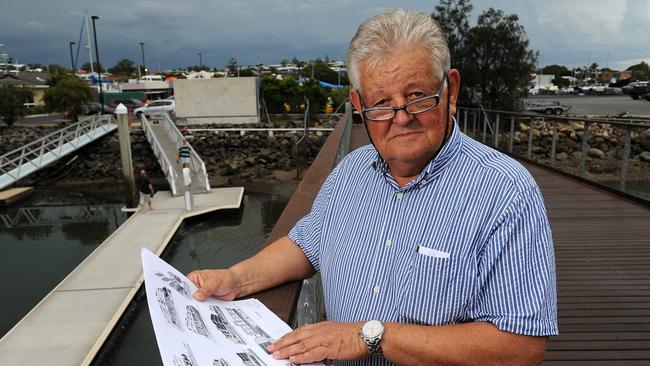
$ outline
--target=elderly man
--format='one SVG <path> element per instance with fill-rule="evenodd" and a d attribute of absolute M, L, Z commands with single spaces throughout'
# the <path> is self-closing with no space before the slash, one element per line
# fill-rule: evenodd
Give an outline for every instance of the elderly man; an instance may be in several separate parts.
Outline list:
<path fill-rule="evenodd" d="M 349 71 L 353 86 L 349 96 L 356 109 L 361 112 L 372 143 L 349 154 L 328 177 L 308 214 L 298 222 L 288 235 L 267 247 L 257 255 L 226 270 L 202 270 L 188 275 L 199 289 L 194 295 L 199 301 L 211 295 L 221 299 L 232 299 L 321 272 L 328 321 L 303 327 L 284 336 L 268 349 L 274 357 L 302 363 L 326 359 L 339 360 L 341 364 L 374 365 L 395 364 L 529 365 L 541 363 L 548 336 L 557 334 L 554 256 L 550 230 L 539 188 L 526 170 L 515 161 L 463 135 L 453 120 L 460 81 L 459 71 L 449 68 L 449 52 L 439 26 L 427 14 L 396 9 L 371 17 L 360 26 L 348 49 Z"/>

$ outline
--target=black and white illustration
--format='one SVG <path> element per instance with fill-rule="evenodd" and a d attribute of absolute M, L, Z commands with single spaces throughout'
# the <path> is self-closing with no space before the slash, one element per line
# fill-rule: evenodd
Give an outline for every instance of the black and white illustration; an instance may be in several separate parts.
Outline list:
<path fill-rule="evenodd" d="M 195 333 L 205 337 L 209 339 L 213 339 L 211 334 L 199 311 L 195 307 L 191 305 L 187 305 L 186 308 L 186 322 L 185 322 L 187 329 Z"/>
<path fill-rule="evenodd" d="M 248 366 L 266 366 L 266 362 L 265 364 L 250 348 L 246 348 L 246 352 L 240 352 L 236 353 L 243 363 L 243 365 Z"/>
<path fill-rule="evenodd" d="M 215 359 L 213 362 L 212 366 L 230 366 L 230 365 L 227 361 L 222 358 L 218 359 Z"/>
<path fill-rule="evenodd" d="M 228 339 L 233 343 L 238 344 L 245 345 L 246 342 L 230 323 L 224 314 L 221 308 L 212 304 L 209 309 L 212 310 L 212 314 L 210 316 L 213 323 L 220 332 Z"/>
<path fill-rule="evenodd" d="M 189 299 L 191 298 L 190 285 L 184 280 L 170 271 L 165 274 L 156 271 L 155 275 L 168 285 L 168 286 L 176 291 L 180 294 Z"/>
<path fill-rule="evenodd" d="M 266 351 L 267 345 L 289 332 L 291 328 L 256 299 L 250 299 L 234 301 L 223 301 L 210 297 L 201 303 L 190 297 L 197 287 L 182 274 L 149 251 L 144 248 L 141 252 L 146 293 L 148 306 L 163 366 L 294 366 L 287 360 L 275 360 Z"/>
<path fill-rule="evenodd" d="M 235 325 L 243 330 L 243 332 L 254 338 L 255 343 L 259 345 L 264 351 L 268 353 L 267 349 L 274 341 L 269 334 L 268 334 L 241 309 L 229 307 L 227 310 Z"/>
<path fill-rule="evenodd" d="M 170 325 L 178 329 L 178 330 L 183 331 L 180 319 L 171 294 L 171 290 L 166 287 L 161 287 L 156 290 L 156 298 L 161 311 L 164 318 Z"/>
<path fill-rule="evenodd" d="M 174 356 L 173 363 L 174 366 L 199 366 L 199 364 L 196 360 L 189 345 L 183 341 L 183 345 L 185 349 L 185 352 L 179 354 Z"/>

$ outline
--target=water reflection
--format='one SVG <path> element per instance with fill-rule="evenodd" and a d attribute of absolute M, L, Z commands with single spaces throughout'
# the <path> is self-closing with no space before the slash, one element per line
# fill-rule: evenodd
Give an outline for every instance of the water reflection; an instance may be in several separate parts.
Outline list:
<path fill-rule="evenodd" d="M 31 198 L 11 208 L 0 210 L 0 249 L 3 253 L 0 257 L 0 278 L 19 278 L 21 281 L 4 281 L 3 286 L 3 299 L 0 303 L 0 338 L 12 327 L 125 220 L 127 216 L 119 209 L 124 205 L 114 200 L 115 194 L 110 194 L 105 197 L 95 195 L 91 196 L 76 192 L 57 192 L 39 191 Z M 114 201 L 114 204 L 100 203 Z"/>
<path fill-rule="evenodd" d="M 288 201 L 288 197 L 269 194 L 247 193 L 244 197 L 242 210 L 221 211 L 213 215 L 186 222 L 169 244 L 167 252 L 163 253 L 163 258 L 183 273 L 199 268 L 227 268 L 233 264 L 251 256 L 260 250 Z M 127 309 L 125 315 L 116 326 L 93 365 L 162 365 L 152 326 L 144 293 L 141 291 Z"/>

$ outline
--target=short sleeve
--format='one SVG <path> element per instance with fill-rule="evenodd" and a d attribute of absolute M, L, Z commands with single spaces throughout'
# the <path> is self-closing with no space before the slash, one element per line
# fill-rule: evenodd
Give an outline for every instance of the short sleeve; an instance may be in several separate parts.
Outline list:
<path fill-rule="evenodd" d="M 541 194 L 536 186 L 518 194 L 505 211 L 489 238 L 486 245 L 478 259 L 479 274 L 476 279 L 476 295 L 470 316 L 476 321 L 490 322 L 501 330 L 518 334 L 534 336 L 558 335 L 556 281 L 554 252 L 551 232 Z"/>
<path fill-rule="evenodd" d="M 320 272 L 320 258 L 323 227 L 327 215 L 330 202 L 330 197 L 336 178 L 338 169 L 334 169 L 330 174 L 319 191 L 313 203 L 310 213 L 299 220 L 291 230 L 288 237 L 301 248 L 313 267 L 315 271 Z"/>

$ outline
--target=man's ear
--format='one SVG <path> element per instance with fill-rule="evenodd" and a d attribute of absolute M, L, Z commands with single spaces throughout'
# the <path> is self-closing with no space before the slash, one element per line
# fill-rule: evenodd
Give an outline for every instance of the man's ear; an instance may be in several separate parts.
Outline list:
<path fill-rule="evenodd" d="M 360 99 L 357 90 L 351 87 L 349 90 L 349 98 L 351 102 L 355 109 L 359 112 L 361 112 L 362 108 L 361 100 Z"/>
<path fill-rule="evenodd" d="M 460 75 L 457 69 L 450 69 L 447 73 L 449 81 L 448 86 L 450 94 L 450 112 L 452 116 L 456 113 L 458 97 L 460 88 Z"/>

